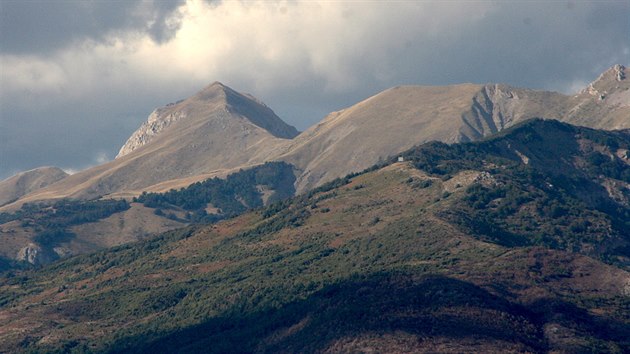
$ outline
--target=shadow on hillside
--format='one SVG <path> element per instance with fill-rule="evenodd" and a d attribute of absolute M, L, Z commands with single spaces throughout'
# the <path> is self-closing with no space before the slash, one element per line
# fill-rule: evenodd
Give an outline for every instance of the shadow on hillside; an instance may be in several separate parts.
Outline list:
<path fill-rule="evenodd" d="M 422 338 L 448 337 L 455 343 L 460 339 L 471 339 L 478 343 L 495 343 L 502 340 L 513 349 L 532 352 L 544 351 L 547 347 L 542 331 L 542 325 L 547 320 L 541 311 L 531 312 L 523 307 L 496 296 L 473 284 L 445 277 L 416 278 L 406 275 L 376 275 L 345 281 L 325 288 L 304 300 L 294 302 L 275 310 L 266 310 L 248 314 L 235 311 L 220 318 L 213 318 L 205 323 L 162 335 L 124 338 L 110 347 L 111 352 L 316 352 L 324 350 L 343 338 L 356 338 L 362 335 L 406 333 Z M 555 301 L 553 307 L 541 306 L 542 311 L 559 311 L 563 321 L 574 322 L 574 318 L 587 324 L 595 322 L 583 310 Z M 591 328 L 598 331 L 606 331 L 608 327 L 599 322 Z M 597 337 L 610 337 L 605 333 L 589 333 Z"/>

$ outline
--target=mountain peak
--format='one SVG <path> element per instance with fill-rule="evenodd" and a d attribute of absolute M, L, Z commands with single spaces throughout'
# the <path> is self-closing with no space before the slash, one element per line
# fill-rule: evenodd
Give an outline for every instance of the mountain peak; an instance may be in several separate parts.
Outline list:
<path fill-rule="evenodd" d="M 66 172 L 59 168 L 46 166 L 22 172 L 0 182 L 0 205 L 8 203 L 24 195 L 54 183 L 68 176 Z"/>
<path fill-rule="evenodd" d="M 609 71 L 613 71 L 616 79 L 617 81 L 621 81 L 625 79 L 626 77 L 626 75 L 625 70 L 626 70 L 625 66 L 624 66 L 620 64 L 617 64 L 615 65 L 609 69 Z"/>
<path fill-rule="evenodd" d="M 230 88 L 219 81 L 216 81 L 208 85 L 186 100 L 184 101 L 213 101 L 217 103 L 226 103 L 226 98 L 229 93 L 236 92 Z"/>
<path fill-rule="evenodd" d="M 593 85 L 603 84 L 613 82 L 621 82 L 626 80 L 626 67 L 620 64 L 616 64 L 611 67 L 602 73 L 592 84 Z"/>
<path fill-rule="evenodd" d="M 221 87 L 225 88 L 228 87 L 219 81 L 215 81 L 209 85 L 207 86 L 210 87 Z"/>
<path fill-rule="evenodd" d="M 233 91 L 231 88 L 219 81 L 215 81 L 213 82 L 202 89 L 196 94 L 200 94 L 209 91 L 218 91 L 216 90 L 224 91 L 228 90 Z"/>
<path fill-rule="evenodd" d="M 617 63 L 605 71 L 596 79 L 580 92 L 580 94 L 587 94 L 597 96 L 601 99 L 605 98 L 607 94 L 617 91 L 621 88 L 626 89 L 630 86 L 630 81 L 627 77 L 626 66 Z"/>
<path fill-rule="evenodd" d="M 222 101 L 223 99 L 225 104 L 231 104 L 238 100 L 239 98 L 253 101 L 257 104 L 262 106 L 267 107 L 264 103 L 252 95 L 251 94 L 239 92 L 226 85 L 219 81 L 215 81 L 202 89 L 190 98 L 193 99 L 198 99 L 206 101 L 216 99 L 218 96 Z"/>
<path fill-rule="evenodd" d="M 219 81 L 215 81 L 189 98 L 164 106 L 153 111 L 146 122 L 129 138 L 116 157 L 119 158 L 152 141 L 166 129 L 182 119 L 191 120 L 201 120 L 224 119 L 225 113 L 234 118 L 242 118 L 255 125 L 265 130 L 272 135 L 279 138 L 292 138 L 299 134 L 297 130 L 283 121 L 266 105 L 250 95 L 237 92 Z"/>

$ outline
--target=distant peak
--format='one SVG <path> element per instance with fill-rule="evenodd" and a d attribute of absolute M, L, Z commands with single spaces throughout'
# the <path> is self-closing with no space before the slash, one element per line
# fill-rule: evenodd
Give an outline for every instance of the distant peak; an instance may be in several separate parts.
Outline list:
<path fill-rule="evenodd" d="M 250 94 L 239 92 L 222 83 L 218 81 L 216 81 L 201 89 L 194 97 L 200 98 L 205 100 L 215 98 L 218 96 L 228 101 L 232 97 L 236 96 L 251 100 L 261 105 L 267 106 L 263 102 L 259 100 L 255 97 Z"/>
<path fill-rule="evenodd" d="M 41 166 L 43 167 L 38 167 L 33 169 L 21 172 L 20 171 L 17 175 L 38 174 L 50 174 L 54 173 L 59 174 L 63 174 L 68 175 L 63 169 L 53 166 Z"/>
<path fill-rule="evenodd" d="M 626 68 L 624 65 L 616 64 L 605 71 L 596 79 L 580 92 L 580 94 L 589 94 L 595 96 L 599 96 L 600 99 L 604 99 L 606 95 L 618 89 L 622 86 L 628 86 L 628 82 Z"/>
<path fill-rule="evenodd" d="M 615 64 L 617 65 L 614 65 L 599 76 L 597 80 L 594 81 L 596 82 L 602 80 L 609 80 L 622 81 L 626 79 L 626 68 L 625 66 L 620 64 Z"/>
<path fill-rule="evenodd" d="M 207 88 L 228 88 L 228 87 L 219 81 L 214 81 L 214 82 L 207 86 Z"/>
<path fill-rule="evenodd" d="M 217 116 L 212 112 L 219 111 L 223 113 L 222 117 L 242 118 L 263 129 L 276 137 L 290 139 L 299 134 L 294 127 L 287 124 L 278 117 L 271 109 L 251 95 L 239 93 L 219 81 L 215 81 L 202 89 L 191 97 L 155 110 L 151 114 L 146 122 L 137 130 L 131 136 L 120 149 L 116 159 L 124 156 L 156 139 L 164 130 L 184 118 L 191 119 L 202 117 L 204 119 L 212 119 Z"/>
<path fill-rule="evenodd" d="M 207 91 L 213 91 L 220 90 L 222 91 L 230 88 L 218 81 L 216 81 L 208 85 L 199 91 L 199 93 L 201 93 Z"/>
<path fill-rule="evenodd" d="M 242 95 L 219 81 L 215 81 L 202 89 L 193 96 L 195 98 L 203 101 L 214 100 L 218 99 L 222 101 L 227 101 L 227 96 L 234 95 Z"/>

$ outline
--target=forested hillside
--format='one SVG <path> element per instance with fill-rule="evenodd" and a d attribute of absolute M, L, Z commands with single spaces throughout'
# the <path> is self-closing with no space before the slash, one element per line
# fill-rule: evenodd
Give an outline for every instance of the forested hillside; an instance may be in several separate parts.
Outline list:
<path fill-rule="evenodd" d="M 223 179 L 215 178 L 193 184 L 189 187 L 162 193 L 144 193 L 130 203 L 125 200 L 106 199 L 89 201 L 65 199 L 47 203 L 26 203 L 17 211 L 0 213 L 0 236 L 5 242 L 0 244 L 0 255 L 0 270 L 21 267 L 39 266 L 73 254 L 91 252 L 102 249 L 104 245 L 119 244 L 136 241 L 150 236 L 153 229 L 164 231 L 192 223 L 208 223 L 232 217 L 252 209 L 291 197 L 295 192 L 294 186 L 295 176 L 291 165 L 281 162 L 270 162 L 249 169 L 236 172 Z M 10 237 L 19 238 L 18 233 L 23 233 L 21 251 L 16 250 L 15 242 L 6 242 Z M 129 219 L 140 218 L 144 220 L 128 220 L 122 215 L 119 220 L 111 220 L 112 215 L 128 211 L 132 208 Z M 98 243 L 94 241 L 96 231 L 102 235 Z M 119 229 L 123 229 L 124 235 L 115 234 Z M 150 223 L 151 228 L 146 227 L 143 222 Z M 105 241 L 106 237 L 117 241 Z M 87 224 L 92 226 L 75 228 Z M 126 227 L 125 223 L 133 224 Z"/>
<path fill-rule="evenodd" d="M 294 185 L 295 177 L 292 165 L 282 162 L 267 162 L 265 164 L 231 174 L 224 179 L 214 178 L 195 183 L 187 187 L 163 193 L 143 193 L 133 200 L 141 203 L 145 206 L 153 208 L 170 209 L 177 207 L 193 213 L 187 219 L 194 222 L 210 222 L 237 215 L 248 209 L 258 208 L 266 204 L 285 199 L 294 195 L 295 191 Z M 210 205 L 216 209 L 216 213 L 208 215 L 206 208 Z"/>
<path fill-rule="evenodd" d="M 146 241 L 58 262 L 37 272 L 12 271 L 0 279 L 0 351 L 119 352 L 355 352 L 359 351 L 536 352 L 627 352 L 630 348 L 628 246 L 626 177 L 628 169 L 628 132 L 601 132 L 548 121 L 532 121 L 509 130 L 501 136 L 481 142 L 456 145 L 426 144 L 403 154 L 404 162 L 391 162 L 333 182 L 305 194 L 212 225 L 188 227 Z M 607 157 L 605 164 L 588 157 L 597 153 Z"/>

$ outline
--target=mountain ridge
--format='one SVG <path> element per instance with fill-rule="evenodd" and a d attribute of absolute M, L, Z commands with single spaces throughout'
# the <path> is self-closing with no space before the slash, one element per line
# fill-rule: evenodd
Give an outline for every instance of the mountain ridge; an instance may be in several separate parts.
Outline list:
<path fill-rule="evenodd" d="M 319 123 L 296 136 L 297 131 L 284 123 L 265 105 L 248 95 L 238 93 L 217 81 L 189 98 L 156 110 L 122 148 L 116 162 L 98 166 L 72 179 L 72 184 L 60 184 L 32 193 L 12 207 L 19 207 L 21 202 L 64 197 L 89 198 L 107 195 L 134 196 L 145 190 L 152 191 L 183 187 L 182 183 L 201 181 L 209 175 L 225 175 L 227 171 L 248 167 L 268 161 L 282 160 L 294 165 L 299 174 L 296 184 L 297 193 L 302 193 L 325 182 L 368 167 L 377 162 L 426 141 L 437 140 L 448 142 L 475 141 L 524 120 L 535 118 L 556 119 L 574 124 L 596 128 L 619 129 L 630 127 L 630 80 L 626 78 L 624 65 L 616 65 L 603 73 L 591 86 L 606 91 L 604 98 L 585 91 L 572 96 L 551 92 L 518 88 L 502 84 L 466 84 L 446 86 L 399 86 L 384 91 L 347 108 L 330 114 Z M 214 133 L 200 134 L 205 130 L 208 117 L 212 117 Z M 217 102 L 221 104 L 213 110 L 198 102 Z M 234 127 L 230 132 L 215 133 L 224 129 L 228 123 Z M 179 153 L 169 153 L 169 145 L 176 146 Z M 242 125 L 235 123 L 238 119 L 226 117 L 245 117 Z M 295 136 L 291 139 L 277 138 L 277 136 Z M 127 156 L 132 149 L 136 153 L 131 157 Z"/>
<path fill-rule="evenodd" d="M 212 173 L 221 174 L 225 171 L 261 164 L 275 151 L 287 143 L 288 139 L 276 137 L 262 125 L 274 131 L 280 136 L 290 136 L 298 133 L 294 128 L 283 123 L 268 107 L 239 94 L 219 83 L 214 83 L 190 98 L 154 111 L 149 118 L 124 146 L 116 159 L 73 175 L 66 180 L 35 192 L 18 202 L 21 203 L 48 199 L 71 198 L 97 198 L 113 193 L 139 194 L 153 185 L 161 185 L 167 181 L 190 177 L 207 175 Z M 247 115 L 256 115 L 251 120 Z"/>
<path fill-rule="evenodd" d="M 0 182 L 0 206 L 10 203 L 25 195 L 54 183 L 70 175 L 58 167 L 46 167 L 41 167 L 19 173 Z"/>

